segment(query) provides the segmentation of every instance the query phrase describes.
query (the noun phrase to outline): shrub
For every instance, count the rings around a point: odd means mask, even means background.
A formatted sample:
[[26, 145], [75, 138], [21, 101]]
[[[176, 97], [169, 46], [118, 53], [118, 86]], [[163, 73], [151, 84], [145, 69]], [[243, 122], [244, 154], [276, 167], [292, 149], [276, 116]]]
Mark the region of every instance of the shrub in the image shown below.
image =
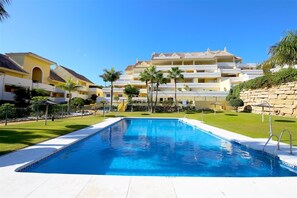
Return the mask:
[[265, 75], [239, 84], [230, 89], [228, 96], [226, 98], [227, 101], [230, 101], [232, 99], [239, 98], [240, 92], [244, 89], [248, 90], [251, 89], [255, 89], [275, 86], [284, 83], [297, 81], [297, 69], [291, 68], [287, 68], [289, 69], [283, 69], [278, 72], [270, 74]]
[[231, 99], [229, 102], [231, 106], [236, 108], [236, 113], [238, 111], [238, 107], [245, 105], [244, 104], [244, 103], [241, 99], [237, 98], [235, 99]]
[[16, 108], [14, 107], [15, 106], [9, 103], [6, 103], [0, 106], [0, 117], [1, 119], [5, 119], [6, 117], [6, 111], [7, 113], [7, 118], [14, 118], [16, 114]]

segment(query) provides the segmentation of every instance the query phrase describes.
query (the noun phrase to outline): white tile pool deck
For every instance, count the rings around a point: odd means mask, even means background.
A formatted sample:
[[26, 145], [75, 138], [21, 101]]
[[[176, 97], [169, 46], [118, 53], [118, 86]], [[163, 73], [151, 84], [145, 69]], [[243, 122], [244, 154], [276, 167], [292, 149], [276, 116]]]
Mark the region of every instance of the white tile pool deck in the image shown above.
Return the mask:
[[[271, 198], [276, 197], [297, 197], [297, 177], [263, 177], [257, 178], [253, 177], [249, 178], [213, 177], [153, 177], [131, 176], [112, 176], [90, 175], [25, 173], [15, 172], [16, 168], [44, 157], [54, 152], [63, 147], [94, 133], [107, 126], [120, 120], [122, 118], [109, 118], [103, 122], [81, 130], [14, 152], [0, 157], [0, 197], [6, 198], [15, 197], [91, 197], [162, 197], [237, 197], [267, 197]], [[203, 124], [199, 121], [187, 119], [182, 120], [186, 122], [199, 127], [230, 140], [234, 140], [255, 149], [261, 150], [267, 139], [254, 139], [224, 130]], [[288, 155], [288, 145], [282, 144], [281, 149], [278, 153], [279, 157], [289, 163], [297, 165], [297, 147], [293, 148], [293, 155]], [[276, 143], [272, 142], [267, 147], [267, 151], [273, 153]]]

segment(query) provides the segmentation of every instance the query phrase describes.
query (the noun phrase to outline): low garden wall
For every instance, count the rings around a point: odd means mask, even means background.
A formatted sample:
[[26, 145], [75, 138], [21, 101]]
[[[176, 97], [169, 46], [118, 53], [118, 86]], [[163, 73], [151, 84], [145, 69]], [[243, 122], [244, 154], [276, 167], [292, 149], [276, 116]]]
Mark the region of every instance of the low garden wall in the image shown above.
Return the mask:
[[297, 82], [292, 82], [269, 88], [250, 90], [240, 92], [240, 98], [244, 101], [244, 106], [239, 110], [249, 109], [250, 107], [253, 113], [262, 113], [262, 107], [253, 106], [262, 103], [266, 101], [274, 108], [270, 108], [264, 107], [264, 111], [267, 115], [270, 111], [272, 115], [276, 115], [289, 117], [293, 117], [297, 118]]

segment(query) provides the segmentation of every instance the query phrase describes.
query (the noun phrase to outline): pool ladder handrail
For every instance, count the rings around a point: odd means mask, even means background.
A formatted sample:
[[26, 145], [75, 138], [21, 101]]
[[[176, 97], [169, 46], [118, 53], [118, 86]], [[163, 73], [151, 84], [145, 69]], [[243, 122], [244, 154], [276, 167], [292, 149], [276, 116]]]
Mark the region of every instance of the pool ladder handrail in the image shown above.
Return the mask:
[[[263, 152], [265, 149], [265, 148], [270, 140], [273, 138], [271, 137], [276, 137], [277, 139], [277, 141], [279, 141], [279, 137], [277, 135], [273, 134], [272, 133], [269, 137], [262, 150]], [[279, 150], [279, 144], [277, 144], [277, 148], [275, 149], [274, 153], [275, 155], [276, 150]]]
[[280, 149], [279, 142], [280, 144], [280, 142], [284, 132], [288, 132], [289, 133], [290, 141], [290, 154], [292, 155], [293, 154], [292, 151], [292, 135], [290, 131], [286, 129], [282, 130], [278, 140], [277, 147], [279, 151]]

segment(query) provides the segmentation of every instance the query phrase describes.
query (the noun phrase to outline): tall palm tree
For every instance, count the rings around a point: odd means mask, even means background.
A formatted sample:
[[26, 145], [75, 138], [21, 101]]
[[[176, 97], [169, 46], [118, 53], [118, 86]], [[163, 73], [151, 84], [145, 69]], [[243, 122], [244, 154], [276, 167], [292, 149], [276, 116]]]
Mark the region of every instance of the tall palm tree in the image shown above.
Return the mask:
[[5, 9], [4, 6], [5, 4], [9, 4], [10, 2], [10, 0], [0, 0], [0, 21], [3, 21], [4, 19], [9, 17], [9, 15]]
[[63, 84], [58, 86], [59, 87], [64, 90], [68, 92], [69, 96], [69, 99], [67, 105], [67, 111], [69, 115], [70, 113], [70, 104], [72, 97], [72, 92], [77, 90], [77, 89], [81, 87], [81, 86], [74, 82], [74, 80], [70, 78], [71, 79], [67, 79], [66, 81], [67, 82]]
[[289, 31], [287, 32], [285, 37], [282, 38], [279, 42], [269, 48], [269, 54], [272, 56], [269, 58], [269, 62], [271, 62], [277, 65], [284, 66], [284, 65], [293, 66], [297, 64], [297, 33], [296, 29], [295, 31]]
[[182, 79], [184, 79], [184, 77], [182, 73], [183, 71], [178, 68], [180, 67], [172, 67], [170, 71], [169, 72], [168, 78], [171, 79], [175, 80], [174, 81], [174, 85], [175, 97], [175, 106], [177, 109], [177, 95], [176, 91], [177, 93], [176, 88], [177, 80]]
[[156, 86], [156, 92], [155, 99], [155, 103], [154, 107], [153, 112], [155, 112], [157, 103], [158, 93], [159, 85], [162, 84], [166, 84], [168, 81], [168, 79], [164, 77], [162, 72], [160, 71], [158, 71], [155, 78]]
[[151, 104], [150, 105], [151, 109], [150, 109], [152, 113], [153, 111], [153, 98], [154, 86], [155, 81], [156, 83], [156, 78], [158, 71], [157, 73], [156, 67], [152, 65], [152, 67], [151, 65], [148, 69], [147, 67], [148, 76], [150, 84], [150, 100]]
[[103, 80], [111, 83], [110, 96], [110, 111], [112, 111], [113, 99], [113, 87], [114, 87], [113, 83], [120, 78], [121, 72], [119, 71], [115, 71], [114, 67], [113, 66], [110, 70], [104, 69], [104, 74], [99, 76], [102, 78], [103, 78]]
[[147, 68], [142, 72], [141, 72], [139, 76], [140, 76], [140, 81], [145, 82], [146, 86], [147, 96], [146, 94], [147, 100], [147, 105], [148, 111], [150, 110], [150, 106], [149, 93], [149, 79], [150, 81], [149, 76], [148, 70]]

